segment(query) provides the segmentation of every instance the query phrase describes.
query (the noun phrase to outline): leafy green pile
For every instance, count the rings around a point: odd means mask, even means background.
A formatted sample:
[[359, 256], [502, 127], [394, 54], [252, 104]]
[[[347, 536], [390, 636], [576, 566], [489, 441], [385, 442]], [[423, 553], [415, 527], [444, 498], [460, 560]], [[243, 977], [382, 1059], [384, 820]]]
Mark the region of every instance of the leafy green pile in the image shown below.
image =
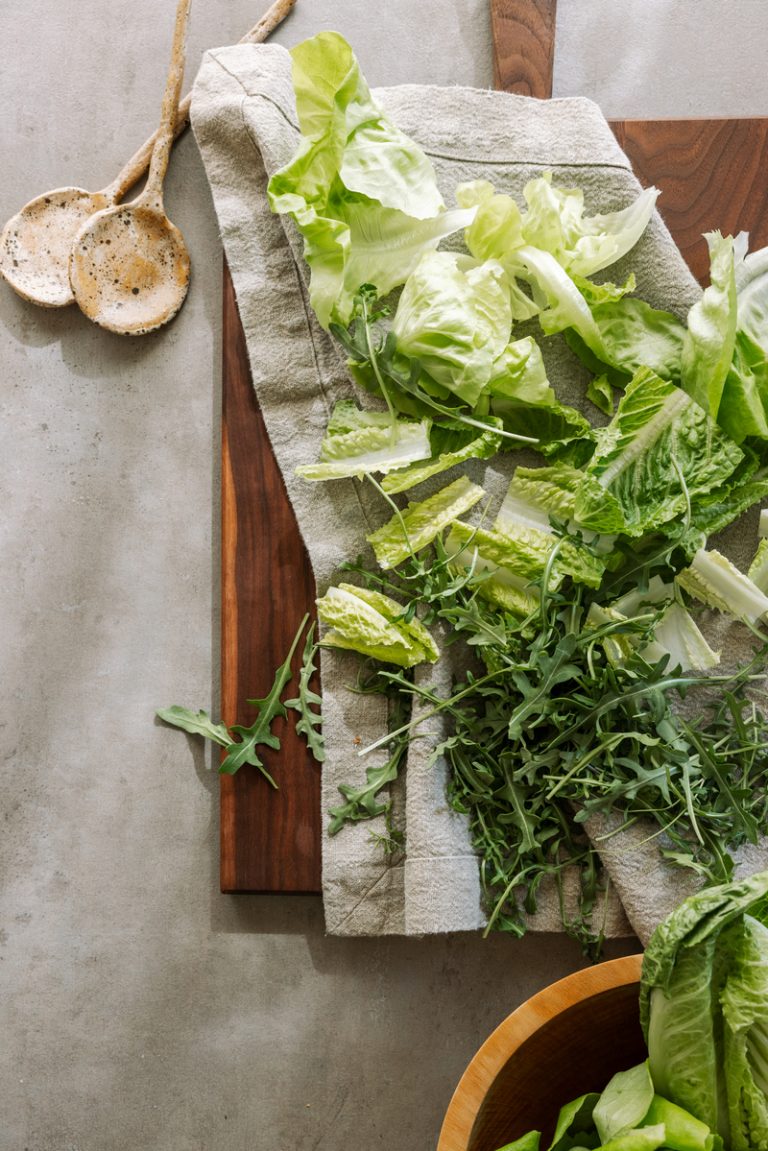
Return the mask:
[[[351, 377], [369, 400], [366, 408], [344, 399], [334, 409], [316, 461], [297, 470], [309, 482], [371, 482], [382, 497], [382, 524], [368, 536], [374, 557], [346, 564], [347, 579], [318, 600], [324, 644], [355, 650], [368, 660], [367, 689], [385, 692], [402, 721], [363, 755], [386, 744], [388, 759], [368, 769], [365, 786], [344, 787], [329, 830], [389, 812], [383, 789], [396, 777], [416, 728], [407, 714], [416, 697], [449, 720], [450, 734], [436, 750], [451, 767], [450, 802], [468, 817], [487, 902], [489, 925], [520, 933], [545, 879], [564, 889], [565, 872], [575, 867], [581, 892], [575, 912], [563, 911], [565, 926], [590, 949], [599, 949], [601, 880], [598, 857], [587, 833], [590, 817], [618, 812], [622, 827], [649, 819], [663, 856], [715, 883], [731, 876], [733, 850], [761, 836], [768, 800], [765, 718], [756, 701], [768, 654], [761, 626], [768, 613], [765, 550], [745, 576], [706, 541], [768, 493], [768, 255], [746, 255], [746, 239], [709, 235], [712, 281], [684, 320], [635, 297], [635, 276], [617, 284], [593, 279], [631, 251], [650, 219], [658, 192], [649, 188], [619, 210], [588, 214], [581, 189], [558, 187], [547, 172], [527, 182], [522, 204], [484, 180], [456, 187], [457, 209], [446, 208], [429, 159], [374, 102], [349, 45], [336, 33], [324, 32], [293, 49], [293, 78], [302, 140], [295, 157], [269, 180], [272, 209], [291, 218], [303, 237], [314, 312], [346, 354]], [[584, 405], [594, 421], [562, 400], [549, 380], [540, 344], [559, 333], [591, 376]], [[253, 728], [205, 731], [229, 749], [225, 764], [263, 766], [255, 748], [272, 740], [269, 725], [282, 706], [280, 672]], [[720, 658], [699, 626], [715, 609], [752, 628], [752, 649], [738, 669], [713, 674]], [[465, 667], [447, 700], [414, 683], [413, 666], [442, 658], [430, 627], [440, 621]], [[522, 447], [540, 453], [540, 467], [517, 466], [500, 508], [463, 471]], [[461, 230], [465, 251], [437, 251], [441, 239]], [[302, 731], [317, 742], [317, 713], [305, 711]], [[200, 718], [184, 713], [188, 729], [201, 730]], [[178, 708], [163, 717], [179, 723]]]

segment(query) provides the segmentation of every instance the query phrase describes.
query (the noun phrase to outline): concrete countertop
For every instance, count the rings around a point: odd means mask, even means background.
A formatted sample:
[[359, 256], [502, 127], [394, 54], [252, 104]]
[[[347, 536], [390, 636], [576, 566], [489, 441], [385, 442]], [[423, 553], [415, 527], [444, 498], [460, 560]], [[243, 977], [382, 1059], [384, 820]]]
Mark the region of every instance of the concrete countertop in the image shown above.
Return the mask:
[[[179, 319], [158, 335], [128, 341], [95, 329], [74, 309], [43, 312], [0, 285], [3, 544], [2, 612], [3, 788], [0, 1050], [0, 1151], [294, 1151], [432, 1147], [453, 1085], [487, 1032], [521, 1000], [582, 962], [575, 945], [562, 937], [345, 940], [325, 938], [319, 900], [220, 896], [217, 886], [217, 777], [194, 742], [153, 722], [153, 708], [175, 702], [216, 709], [218, 646], [218, 464], [221, 338], [221, 252], [210, 197], [194, 140], [188, 135], [176, 149], [167, 183], [166, 208], [187, 239], [194, 263], [191, 293]], [[35, 195], [64, 184], [103, 187], [157, 122], [169, 50], [174, 0], [136, 0], [124, 7], [96, 0], [3, 0], [1, 219]], [[560, 0], [554, 94], [593, 96], [610, 116], [768, 115], [768, 78], [763, 63], [768, 11], [761, 0]], [[336, 28], [352, 40], [370, 82], [492, 83], [487, 0], [335, 0], [301, 0], [277, 39], [288, 46], [322, 28]], [[267, 5], [250, 0], [193, 3], [188, 55], [188, 84], [205, 48], [239, 39]], [[629, 941], [610, 948], [611, 956], [634, 948]]]

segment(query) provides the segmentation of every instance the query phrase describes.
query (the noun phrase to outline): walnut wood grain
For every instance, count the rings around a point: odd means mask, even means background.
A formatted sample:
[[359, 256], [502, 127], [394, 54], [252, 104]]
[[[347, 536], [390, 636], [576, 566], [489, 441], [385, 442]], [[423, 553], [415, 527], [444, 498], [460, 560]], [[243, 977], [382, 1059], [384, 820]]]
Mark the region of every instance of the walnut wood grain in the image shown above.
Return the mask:
[[[225, 267], [223, 311], [222, 541], [222, 715], [226, 723], [252, 724], [256, 713], [245, 701], [268, 693], [276, 667], [283, 661], [305, 611], [314, 614], [315, 582], [278, 466], [273, 455], [251, 381], [245, 341], [230, 277]], [[283, 742], [280, 751], [263, 751], [264, 763], [280, 786], [275, 792], [256, 769], [246, 766], [233, 776], [221, 776], [221, 888], [223, 892], [318, 893], [320, 889], [321, 827], [319, 770], [295, 729], [295, 712], [278, 721], [274, 729]]]
[[638, 177], [644, 185], [655, 184], [663, 190], [657, 207], [696, 278], [701, 282], [706, 282], [709, 266], [708, 248], [701, 234], [718, 228], [725, 235], [747, 230], [750, 234], [750, 249], [756, 249], [768, 245], [768, 181], [764, 178], [768, 167], [768, 120], [764, 118], [749, 119], [686, 119], [659, 121], [616, 121], [611, 125], [619, 143], [629, 158]]
[[539, 98], [550, 98], [552, 91], [554, 44], [557, 0], [491, 0], [491, 26], [493, 45], [494, 85], [496, 89]]
[[452, 1097], [441, 1130], [437, 1151], [494, 1151], [534, 1129], [543, 1132], [542, 1146], [547, 1146], [553, 1134], [553, 1122], [564, 1102], [591, 1091], [601, 1091], [615, 1071], [634, 1066], [647, 1056], [639, 1022], [639, 983], [642, 955], [633, 955], [574, 973], [542, 990], [507, 1017], [485, 1042], [470, 1063]]

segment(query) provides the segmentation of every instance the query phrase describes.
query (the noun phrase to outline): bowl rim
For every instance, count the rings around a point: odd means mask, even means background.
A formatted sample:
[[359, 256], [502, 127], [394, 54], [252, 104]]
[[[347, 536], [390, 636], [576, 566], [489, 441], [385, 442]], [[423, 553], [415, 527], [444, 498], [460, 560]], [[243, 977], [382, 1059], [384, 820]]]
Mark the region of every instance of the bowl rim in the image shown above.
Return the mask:
[[595, 995], [640, 981], [642, 958], [641, 952], [578, 970], [547, 986], [527, 1000], [503, 1020], [480, 1047], [466, 1068], [453, 1094], [445, 1115], [438, 1140], [437, 1151], [466, 1151], [477, 1115], [491, 1085], [514, 1051], [535, 1032], [562, 1011]]

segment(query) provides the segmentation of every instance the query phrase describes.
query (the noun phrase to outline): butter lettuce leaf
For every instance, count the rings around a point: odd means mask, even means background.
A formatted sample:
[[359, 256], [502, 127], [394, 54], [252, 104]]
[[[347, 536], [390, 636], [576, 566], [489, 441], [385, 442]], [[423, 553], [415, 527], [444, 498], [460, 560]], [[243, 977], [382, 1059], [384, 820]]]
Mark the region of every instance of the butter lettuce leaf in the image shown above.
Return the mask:
[[600, 335], [602, 351], [598, 356], [574, 330], [567, 331], [564, 338], [585, 365], [596, 375], [606, 374], [611, 384], [622, 388], [641, 367], [648, 367], [665, 380], [679, 380], [681, 372], [682, 349], [686, 330], [685, 326], [675, 315], [652, 308], [644, 301], [634, 296], [591, 304], [592, 315]]
[[553, 184], [551, 172], [527, 183], [524, 194], [528, 209], [522, 219], [522, 231], [527, 242], [551, 253], [567, 271], [584, 276], [592, 275], [616, 262], [636, 244], [650, 220], [659, 192], [653, 187], [643, 190], [631, 204], [619, 211], [591, 216], [584, 216], [584, 194], [580, 188], [563, 188]]

